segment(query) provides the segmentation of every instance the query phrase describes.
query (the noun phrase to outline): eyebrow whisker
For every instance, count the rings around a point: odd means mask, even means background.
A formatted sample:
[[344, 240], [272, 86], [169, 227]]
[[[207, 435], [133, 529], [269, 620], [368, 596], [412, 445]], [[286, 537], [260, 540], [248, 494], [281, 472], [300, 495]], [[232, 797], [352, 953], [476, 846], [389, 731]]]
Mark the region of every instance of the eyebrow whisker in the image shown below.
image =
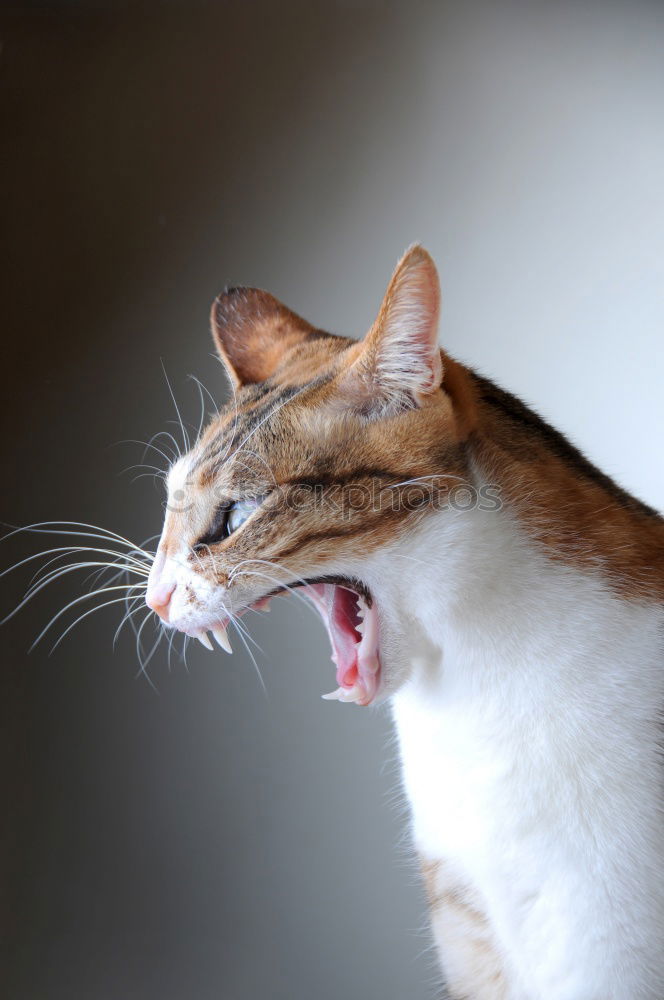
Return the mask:
[[[168, 377], [163, 359], [161, 359], [161, 364], [163, 372], [168, 388], [172, 400], [175, 408], [179, 423], [180, 429], [182, 434], [183, 442], [186, 451], [189, 451], [191, 446], [189, 437], [184, 425], [182, 418], [170, 381]], [[178, 457], [181, 457], [181, 452], [178, 448]]]

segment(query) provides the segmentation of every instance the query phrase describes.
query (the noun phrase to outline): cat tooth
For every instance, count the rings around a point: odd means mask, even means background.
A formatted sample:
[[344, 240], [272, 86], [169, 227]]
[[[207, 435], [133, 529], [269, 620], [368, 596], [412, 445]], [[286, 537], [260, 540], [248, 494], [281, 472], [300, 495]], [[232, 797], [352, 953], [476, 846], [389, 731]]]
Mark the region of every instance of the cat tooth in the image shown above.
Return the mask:
[[225, 628], [219, 625], [212, 628], [211, 630], [218, 645], [228, 653], [232, 655], [232, 648]]
[[358, 703], [362, 697], [362, 692], [356, 685], [349, 689], [342, 689], [342, 695], [340, 700], [345, 703]]
[[334, 691], [321, 696], [323, 700], [327, 700], [331, 701], [336, 700], [340, 700], [343, 693], [342, 688], [338, 688]]
[[336, 700], [345, 703], [355, 703], [360, 700], [362, 694], [356, 686], [349, 689], [339, 687], [335, 691], [321, 696], [323, 700]]
[[213, 646], [206, 631], [201, 630], [196, 636], [199, 642], [207, 649], [211, 651], [213, 650]]
[[365, 624], [364, 620], [360, 620], [355, 626], [356, 631], [357, 631], [362, 635], [364, 635], [366, 625]]

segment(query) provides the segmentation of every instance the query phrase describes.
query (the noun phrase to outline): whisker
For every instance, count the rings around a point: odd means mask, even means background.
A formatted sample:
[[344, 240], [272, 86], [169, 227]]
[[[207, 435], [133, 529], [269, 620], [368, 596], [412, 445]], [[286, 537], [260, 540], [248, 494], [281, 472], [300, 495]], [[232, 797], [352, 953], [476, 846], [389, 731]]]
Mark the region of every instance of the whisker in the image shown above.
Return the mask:
[[219, 407], [211, 393], [207, 387], [203, 384], [201, 380], [194, 375], [190, 374], [190, 378], [194, 380], [202, 391], [204, 391], [211, 402], [215, 410], [216, 415], [219, 416]]
[[169, 455], [151, 443], [161, 435], [165, 433], [164, 431], [159, 431], [147, 442], [140, 439], [124, 439], [117, 442], [116, 445], [132, 444], [144, 446], [143, 457], [144, 459], [148, 450], [154, 450], [164, 458], [169, 466], [177, 455]]
[[[117, 553], [112, 550], [95, 547], [81, 546], [60, 546], [32, 554], [17, 562], [0, 573], [0, 578], [28, 563], [42, 557], [56, 553], [61, 553], [55, 558], [62, 558], [67, 554], [73, 554], [78, 552], [110, 555], [129, 560], [133, 566], [148, 571], [151, 564], [143, 562], [129, 553]], [[54, 560], [50, 560], [45, 566], [40, 568], [37, 572], [38, 573], [47, 565]]]
[[466, 485], [468, 481], [462, 477], [447, 473], [435, 473], [409, 479], [382, 487], [381, 492], [429, 480], [455, 480]]
[[169, 672], [171, 669], [171, 659], [174, 641], [175, 635], [177, 634], [175, 629], [170, 629], [170, 635], [168, 639], [167, 664]]
[[[94, 567], [102, 567], [102, 571], [107, 568], [113, 569], [117, 564], [94, 561], [79, 561], [68, 565], [57, 567], [33, 583], [26, 593], [23, 600], [26, 601], [41, 591], [44, 587], [58, 579], [76, 570]], [[147, 585], [148, 573], [133, 567], [123, 567], [114, 574], [112, 578], [106, 581], [107, 584], [118, 578], [123, 574], [133, 573], [144, 578]]]
[[[142, 672], [147, 679], [150, 680], [149, 676], [147, 673], [147, 668], [161, 642], [163, 636], [163, 632], [161, 627], [161, 623], [157, 623], [156, 629], [157, 635], [156, 639], [142, 665]], [[152, 684], [153, 690], [157, 690], [154, 684]]]
[[239, 419], [239, 410], [236, 387], [228, 371], [221, 361], [221, 359], [217, 357], [218, 362], [221, 364], [222, 370], [231, 388], [233, 395], [233, 407], [234, 415], [233, 428], [224, 453], [219, 460], [222, 464], [226, 461], [236, 433]]
[[[142, 674], [156, 693], [158, 693], [156, 688], [145, 669], [150, 659], [144, 661], [141, 642], [141, 635], [146, 624], [152, 616], [152, 612], [148, 611], [137, 631], [136, 638], [136, 653], [140, 666], [137, 676]], [[151, 656], [156, 647], [152, 648], [150, 655]]]
[[311, 604], [306, 600], [305, 596], [299, 593], [297, 589], [281, 582], [268, 574], [258, 571], [247, 571], [240, 572], [239, 577], [257, 577], [268, 581], [278, 586], [304, 603], [311, 610]]
[[[173, 449], [171, 455], [166, 459], [169, 466], [180, 457], [181, 453], [178, 441], [171, 432], [165, 429], [162, 429], [152, 436], [150, 443], [161, 437], [164, 437]], [[145, 452], [143, 456], [145, 458]]]
[[[235, 568], [231, 574], [229, 582], [231, 582], [238, 576], [256, 576], [267, 580], [282, 588], [304, 603], [309, 610], [314, 610], [309, 599], [296, 588], [284, 583], [277, 578], [271, 576], [265, 572], [246, 570], [237, 571], [242, 564], [253, 563], [264, 564], [283, 572], [288, 572], [283, 568], [267, 560], [253, 559], [242, 560]], [[306, 586], [306, 581], [296, 576], [296, 581]]]
[[[257, 558], [247, 558], [238, 562], [233, 568], [230, 575], [231, 582], [234, 577], [235, 573], [242, 567], [248, 564], [255, 564], [267, 566], [275, 570], [293, 578], [297, 583], [306, 586], [308, 581], [294, 573], [288, 568], [272, 560], [268, 560]], [[274, 580], [280, 586], [287, 586], [278, 580]]]
[[[58, 567], [37, 580], [30, 586], [21, 600], [4, 618], [0, 620], [0, 625], [9, 621], [40, 592], [51, 583], [77, 569], [98, 566], [106, 566], [104, 563], [90, 561], [88, 562], [79, 562], [63, 567]], [[131, 567], [124, 567], [123, 572], [132, 572], [147, 578], [148, 574]], [[146, 586], [146, 582], [136, 582], [130, 586], [136, 588]], [[90, 596], [101, 591], [95, 589], [85, 596]]]
[[[60, 564], [49, 570], [46, 568], [56, 560], [50, 560], [33, 575], [24, 596], [27, 596], [41, 586], [44, 582], [54, 580], [61, 574], [65, 574], [76, 568], [89, 568], [100, 567], [95, 573], [88, 576], [86, 583], [93, 576], [97, 577], [94, 581], [95, 585], [103, 573], [108, 570], [117, 570], [116, 576], [123, 572], [132, 573], [147, 579], [149, 573], [147, 569], [130, 564], [120, 564], [116, 562], [111, 562], [95, 560], [78, 560], [65, 565]], [[73, 553], [63, 553], [58, 559]]]
[[155, 480], [159, 480], [163, 483], [165, 482], [168, 474], [164, 471], [159, 473], [153, 472], [146, 472], [140, 473], [133, 477], [130, 481], [130, 485], [134, 484], [142, 478], [150, 478], [154, 481]]
[[81, 615], [75, 619], [75, 621], [69, 625], [50, 649], [49, 654], [50, 656], [64, 639], [69, 632], [80, 622], [95, 612], [114, 604], [124, 601], [123, 597], [115, 598], [89, 609]]
[[161, 468], [142, 462], [140, 463], [135, 463], [122, 469], [119, 475], [123, 475], [136, 469], [143, 469], [152, 470], [152, 474], [156, 476], [164, 477], [167, 475], [167, 471]]
[[191, 446], [189, 437], [184, 425], [181, 415], [170, 381], [168, 377], [163, 359], [161, 359], [161, 363], [163, 372], [169, 391], [172, 400], [176, 411], [182, 435], [184, 447], [186, 451], [189, 451]]
[[[200, 557], [193, 546], [188, 546], [189, 552], [194, 556], [198, 563], [202, 571], [204, 571], [204, 566]], [[209, 549], [209, 545], [205, 545]]]
[[305, 383], [300, 389], [287, 399], [277, 405], [268, 412], [245, 437], [235, 450], [229, 457], [228, 460], [232, 459], [238, 451], [242, 449], [246, 443], [258, 430], [265, 422], [287, 405], [299, 397], [298, 396], [310, 387]]
[[128, 608], [120, 623], [115, 631], [112, 643], [113, 649], [116, 646], [119, 636], [124, 625], [130, 620], [132, 616], [140, 611], [143, 603], [143, 595], [138, 595], [137, 597], [129, 599], [127, 594], [127, 598], [121, 598], [125, 603], [126, 607], [130, 602], [134, 606], [130, 609]]
[[[31, 532], [37, 534], [52, 534], [69, 535], [73, 537], [85, 537], [101, 539], [106, 542], [114, 541], [127, 546], [132, 550], [141, 552], [152, 560], [152, 555], [143, 551], [139, 546], [120, 535], [98, 526], [76, 521], [44, 521], [21, 527], [7, 526], [14, 528], [0, 540], [4, 541], [23, 532]], [[84, 532], [69, 530], [70, 526], [89, 529], [91, 530]], [[66, 530], [54, 526], [67, 526]]]
[[[242, 631], [245, 637], [262, 655], [266, 655], [265, 652], [258, 642], [250, 635], [249, 631], [242, 622], [240, 616], [229, 615], [231, 621], [238, 630]], [[253, 611], [256, 613], [255, 609], [248, 609]]]
[[201, 384], [196, 377], [190, 374], [189, 378], [194, 380], [196, 383], [199, 395], [200, 403], [200, 413], [198, 426], [195, 438], [196, 442], [200, 438], [205, 418], [205, 404]]
[[[70, 547], [66, 547], [63, 551], [49, 559], [37, 569], [28, 582], [28, 588], [39, 579], [41, 574], [50, 566], [59, 561], [70, 556], [72, 551]], [[9, 568], [3, 572], [9, 572], [21, 565], [25, 564], [26, 560], [22, 560]], [[37, 558], [49, 554], [49, 549], [48, 551], [36, 553], [32, 558]], [[89, 552], [94, 550], [85, 550]]]
[[124, 584], [122, 585], [116, 585], [79, 596], [70, 602], [54, 616], [36, 638], [30, 648], [31, 652], [57, 620], [72, 607], [80, 603], [85, 600], [113, 591], [122, 590], [126, 591], [134, 589], [140, 585], [135, 584], [131, 585]]
[[267, 689], [259, 667], [255, 658], [255, 657], [246, 640], [242, 629], [240, 629], [238, 620], [231, 618], [231, 623], [235, 626], [237, 633], [243, 644], [251, 660], [265, 694], [267, 695]]
[[[110, 577], [108, 583], [121, 576], [123, 572], [127, 572], [129, 568], [124, 561], [124, 553], [115, 560], [112, 560], [111, 567], [118, 567], [117, 573]], [[95, 586], [104, 573], [103, 568], [86, 578], [86, 583], [91, 579]], [[144, 575], [149, 576], [150, 566], [146, 564], [136, 571]]]

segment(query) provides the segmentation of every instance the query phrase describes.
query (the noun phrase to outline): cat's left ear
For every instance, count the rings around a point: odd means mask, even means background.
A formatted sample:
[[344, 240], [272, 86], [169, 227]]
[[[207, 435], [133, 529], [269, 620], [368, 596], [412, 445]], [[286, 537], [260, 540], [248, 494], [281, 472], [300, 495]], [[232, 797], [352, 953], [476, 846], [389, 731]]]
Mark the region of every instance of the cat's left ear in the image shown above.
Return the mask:
[[269, 293], [260, 289], [245, 287], [235, 287], [224, 292], [214, 301], [211, 312], [211, 323], [213, 338], [220, 357], [235, 386], [259, 383], [273, 376], [290, 351], [316, 332], [313, 326], [285, 306]]
[[440, 387], [443, 375], [440, 351], [437, 340], [440, 306], [440, 289], [437, 271], [433, 259], [423, 247], [416, 244], [409, 248], [398, 263], [387, 289], [376, 320], [362, 343], [363, 349], [347, 373], [344, 383], [364, 412], [390, 413], [422, 405], [426, 398]]

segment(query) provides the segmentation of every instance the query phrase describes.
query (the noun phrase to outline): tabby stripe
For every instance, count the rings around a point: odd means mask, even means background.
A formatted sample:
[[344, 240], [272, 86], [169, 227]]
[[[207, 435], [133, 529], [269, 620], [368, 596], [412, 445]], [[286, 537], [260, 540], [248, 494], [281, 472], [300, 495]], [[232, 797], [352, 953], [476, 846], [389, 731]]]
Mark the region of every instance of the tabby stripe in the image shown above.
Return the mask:
[[296, 553], [300, 553], [305, 546], [311, 542], [322, 541], [337, 538], [349, 538], [363, 534], [368, 530], [366, 524], [362, 523], [359, 527], [355, 527], [349, 530], [332, 530], [311, 533], [303, 538], [298, 539], [296, 543], [288, 548], [280, 551], [274, 558], [281, 560]]

